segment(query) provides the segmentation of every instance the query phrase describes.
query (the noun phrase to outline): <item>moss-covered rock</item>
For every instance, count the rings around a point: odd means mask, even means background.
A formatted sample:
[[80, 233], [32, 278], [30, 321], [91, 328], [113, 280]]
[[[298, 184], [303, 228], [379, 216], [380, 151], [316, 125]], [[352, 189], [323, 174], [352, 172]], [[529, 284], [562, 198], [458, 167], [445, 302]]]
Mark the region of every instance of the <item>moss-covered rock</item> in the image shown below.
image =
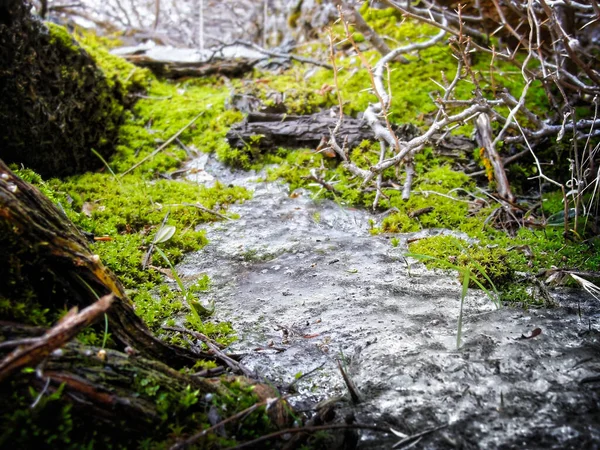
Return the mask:
[[[28, 8], [22, 1], [11, 1], [8, 6], [9, 22], [0, 25], [0, 157], [7, 162], [21, 163], [44, 176], [61, 176], [96, 169], [102, 166], [101, 160], [92, 153], [93, 148], [105, 159], [112, 153], [128, 100], [126, 90], [118, 79], [107, 78], [97, 66], [93, 58], [77, 44], [63, 27], [50, 23], [45, 24], [30, 16]], [[141, 87], [132, 81], [127, 87], [132, 90]]]

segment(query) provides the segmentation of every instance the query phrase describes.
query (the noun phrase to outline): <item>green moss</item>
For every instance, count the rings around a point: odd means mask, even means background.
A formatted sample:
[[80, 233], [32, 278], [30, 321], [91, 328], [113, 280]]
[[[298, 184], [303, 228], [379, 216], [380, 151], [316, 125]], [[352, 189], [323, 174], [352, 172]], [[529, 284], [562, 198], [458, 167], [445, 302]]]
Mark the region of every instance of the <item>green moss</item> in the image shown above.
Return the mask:
[[[0, 411], [11, 411], [3, 415], [0, 439], [0, 447], [10, 444], [19, 448], [39, 448], [58, 447], [67, 449], [80, 448], [81, 443], [74, 444], [71, 437], [73, 430], [73, 419], [71, 411], [71, 405], [60, 402], [64, 384], [59, 389], [52, 393], [41, 396], [38, 406], [34, 410], [24, 403], [28, 400], [32, 404], [38, 396], [38, 391], [30, 387], [29, 392], [30, 399], [25, 399], [15, 390], [0, 402]], [[5, 402], [10, 403], [12, 407], [8, 408]], [[45, 420], [38, 420], [41, 416]]]
[[[205, 222], [215, 220], [215, 216], [192, 206], [196, 204], [223, 213], [230, 204], [250, 198], [250, 192], [240, 187], [226, 187], [218, 183], [209, 188], [184, 181], [156, 180], [155, 175], [179, 166], [188, 155], [174, 144], [150, 159], [131, 174], [119, 177], [104, 173], [89, 173], [61, 180], [55, 179], [45, 183], [36, 173], [23, 169], [19, 174], [35, 184], [63, 209], [69, 218], [83, 230], [103, 239], [91, 244], [105, 265], [117, 274], [138, 307], [138, 312], [156, 332], [166, 320], [177, 314], [185, 315], [186, 308], [179, 294], [161, 286], [164, 278], [158, 270], [165, 270], [166, 262], [155, 252], [147, 269], [142, 269], [142, 261], [163, 218], [169, 213], [168, 225], [176, 226], [175, 236], [160, 246], [171, 263], [176, 264], [186, 252], [198, 250], [207, 243], [203, 232], [199, 227]], [[148, 73], [107, 52], [103, 42], [94, 35], [79, 33], [78, 38], [107, 74], [112, 87], [126, 96], [142, 88], [149, 88], [148, 95], [136, 104], [120, 128], [116, 154], [107, 162], [114, 172], [123, 172], [148, 155], [159, 145], [186, 126], [202, 110], [198, 119], [178, 137], [188, 148], [206, 151], [215, 151], [228, 147], [224, 138], [229, 123], [239, 120], [240, 114], [224, 110], [224, 103], [229, 91], [216, 79], [196, 80], [183, 83], [160, 82]], [[13, 304], [6, 299], [0, 299], [0, 311], [17, 318], [28, 316], [28, 323], [46, 323], [52, 320], [24, 290], [19, 296], [27, 301]], [[224, 342], [231, 342], [233, 332], [229, 323], [193, 324]], [[202, 279], [190, 289], [192, 294], [199, 296], [209, 281]], [[55, 38], [75, 44], [66, 31], [58, 26]], [[177, 337], [165, 336], [173, 341]], [[91, 334], [86, 339], [95, 339]]]
[[[93, 32], [78, 28], [74, 37], [84, 50], [89, 53], [104, 73], [111, 87], [118, 85], [123, 91], [123, 95], [128, 95], [147, 90], [151, 82], [155, 79], [150, 70], [133, 65], [124, 59], [109, 52], [109, 48], [115, 46], [119, 42], [105, 37], [98, 36]], [[70, 35], [66, 35], [71, 39]]]
[[[155, 251], [150, 262], [150, 268], [144, 269], [141, 264], [157, 230], [168, 212], [169, 218], [166, 224], [175, 226], [177, 231], [168, 242], [161, 244], [161, 248], [168, 256], [171, 263], [176, 264], [186, 252], [198, 250], [206, 244], [205, 232], [196, 228], [205, 222], [215, 220], [215, 216], [189, 205], [200, 204], [207, 208], [223, 212], [230, 204], [250, 198], [249, 192], [239, 187], [226, 187], [218, 183], [210, 188], [183, 181], [176, 182], [167, 180], [145, 181], [138, 175], [129, 175], [119, 179], [107, 174], [89, 173], [62, 181], [52, 180], [48, 183], [56, 191], [72, 199], [68, 212], [71, 219], [84, 230], [104, 239], [92, 244], [93, 251], [99, 255], [102, 262], [117, 275], [129, 292], [136, 306], [137, 313], [157, 332], [166, 320], [186, 310], [180, 294], [162, 284], [162, 275], [154, 268], [161, 267], [167, 269], [165, 261]], [[206, 324], [206, 332], [226, 341], [231, 333], [231, 329]], [[203, 279], [191, 290], [197, 293], [208, 286], [208, 280]]]
[[541, 307], [548, 306], [544, 296], [540, 295], [536, 288], [522, 283], [514, 283], [507, 286], [501, 291], [500, 300], [512, 306], [521, 307], [526, 309], [532, 307]]
[[[213, 404], [221, 411], [241, 411], [255, 404], [259, 400], [254, 391], [255, 387], [239, 378], [229, 379], [222, 379], [223, 383], [225, 389], [221, 391], [221, 395], [218, 399], [216, 398]], [[267, 430], [272, 426], [265, 407], [261, 407], [249, 415], [244, 420], [244, 427], [239, 429], [240, 434], [235, 437], [247, 440], [261, 436]]]
[[435, 257], [436, 261], [426, 262], [431, 267], [446, 268], [451, 264], [466, 268], [485, 285], [490, 286], [481, 276], [479, 270], [473, 261], [481, 265], [500, 291], [502, 301], [527, 306], [544, 305], [546, 301], [542, 295], [535, 294], [537, 287], [529, 284], [525, 281], [513, 282], [513, 274], [518, 272], [533, 273], [553, 267], [561, 269], [571, 269], [595, 271], [600, 264], [600, 243], [592, 240], [581, 243], [573, 243], [565, 244], [561, 231], [551, 228], [540, 230], [530, 230], [522, 227], [514, 238], [495, 230], [482, 228], [470, 234], [479, 240], [478, 244], [469, 245], [452, 237], [438, 236], [420, 240], [409, 246], [410, 252]]
[[[158, 146], [181, 130], [188, 126], [180, 135], [179, 140], [192, 150], [207, 152], [217, 152], [221, 154], [230, 149], [224, 137], [230, 125], [235, 122], [241, 120], [241, 114], [225, 110], [224, 103], [229, 93], [219, 80], [212, 79], [202, 79], [179, 83], [152, 81], [146, 97], [138, 101], [120, 131], [116, 157], [111, 162], [111, 166], [115, 172], [124, 172], [134, 165], [137, 161], [153, 152]], [[136, 173], [155, 174], [177, 168], [187, 154], [175, 142], [137, 168]], [[199, 113], [200, 115], [193, 124], [187, 126]]]
[[[214, 215], [189, 205], [197, 204], [224, 214], [229, 205], [251, 198], [247, 189], [217, 183], [209, 187], [188, 182], [157, 179], [158, 174], [179, 166], [187, 155], [177, 147], [170, 146], [128, 175], [119, 177], [108, 173], [88, 173], [68, 178], [45, 181], [36, 173], [26, 169], [19, 170], [19, 175], [36, 185], [82, 230], [102, 239], [90, 244], [103, 263], [115, 272], [126, 287], [138, 314], [158, 336], [173, 343], [188, 345], [179, 334], [168, 333], [160, 328], [163, 324], [181, 325], [195, 329], [226, 345], [236, 339], [230, 323], [207, 319], [200, 323], [190, 315], [182, 294], [164, 280], [168, 264], [154, 253], [147, 270], [142, 268], [142, 260], [167, 213], [167, 224], [177, 227], [175, 236], [159, 245], [173, 265], [182, 259], [183, 253], [199, 249], [207, 243], [201, 225], [216, 219]], [[159, 412], [161, 423], [148, 429], [148, 441], [135, 442], [128, 436], [113, 442], [113, 436], [103, 435], [71, 413], [71, 408], [59, 391], [55, 397], [45, 395], [34, 412], [29, 406], [38, 393], [32, 390], [31, 398], [23, 397], [22, 392], [32, 380], [21, 378], [18, 386], [5, 386], [10, 392], [3, 392], [0, 411], [9, 411], [4, 418], [0, 444], [8, 442], [24, 446], [72, 448], [96, 447], [169, 448], [175, 437], [187, 436], [209, 426], [206, 400], [192, 386], [180, 389], [147, 377], [138, 377], [135, 385], [141, 400], [153, 402]], [[126, 96], [143, 84], [149, 88], [148, 97], [140, 101], [127, 115], [125, 124], [120, 128], [117, 152], [108, 162], [112, 170], [121, 173], [148, 155], [159, 145], [187, 125], [201, 110], [205, 112], [179, 138], [190, 149], [222, 152], [229, 148], [223, 138], [229, 124], [240, 119], [240, 114], [224, 110], [224, 101], [229, 92], [215, 79], [180, 83], [162, 83], [137, 71], [125, 74], [131, 68], [109, 55], [100, 46], [94, 50], [110, 73], [111, 83]], [[37, 325], [50, 325], [61, 312], [44, 310], [33, 292], [28, 293], [24, 284], [19, 300], [0, 298], [0, 317]], [[202, 442], [208, 449], [235, 445], [237, 439], [252, 438], [273, 429], [265, 408], [259, 408], [228, 428], [228, 440], [211, 434]], [[225, 379], [211, 401], [221, 416], [226, 417], [254, 404], [258, 399], [252, 386], [239, 380]], [[205, 274], [195, 279], [184, 278], [190, 300], [193, 296], [204, 304], [211, 291], [210, 279]], [[86, 329], [77, 339], [85, 345], [102, 345], [103, 327]], [[203, 362], [204, 366], [211, 367], [215, 363]]]
[[[450, 264], [466, 269], [472, 277], [488, 288], [494, 287], [499, 288], [511, 281], [515, 270], [509, 264], [509, 255], [507, 250], [498, 246], [483, 246], [476, 244], [469, 244], [452, 236], [436, 236], [431, 238], [421, 239], [411, 244], [409, 248], [412, 253], [420, 255], [425, 255], [435, 258], [424, 262], [428, 267], [435, 268], [448, 269]], [[471, 282], [470, 287], [476, 287], [475, 283]], [[492, 286], [487, 278], [493, 282]]]
[[50, 43], [53, 45], [59, 44], [65, 48], [70, 49], [73, 51], [78, 51], [78, 47], [75, 42], [75, 41], [68, 31], [62, 26], [60, 26], [52, 22], [46, 22], [46, 25], [50, 34]]
[[45, 24], [27, 16], [1, 39], [4, 49], [2, 66], [7, 68], [0, 73], [0, 115], [2, 126], [0, 137], [0, 154], [5, 162], [22, 163], [45, 176], [61, 176], [94, 169], [102, 164], [90, 151], [93, 147], [106, 159], [114, 149], [114, 142], [127, 101], [126, 92], [119, 83], [113, 82], [97, 67], [92, 57], [79, 47], [65, 28], [52, 23]]

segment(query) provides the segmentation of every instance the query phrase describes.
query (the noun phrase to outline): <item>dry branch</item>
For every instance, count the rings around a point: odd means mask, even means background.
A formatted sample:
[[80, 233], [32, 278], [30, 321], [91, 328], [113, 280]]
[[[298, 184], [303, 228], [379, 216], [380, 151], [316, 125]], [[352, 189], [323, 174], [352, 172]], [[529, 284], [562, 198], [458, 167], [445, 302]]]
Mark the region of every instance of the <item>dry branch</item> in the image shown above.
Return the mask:
[[155, 156], [161, 151], [169, 145], [183, 133], [187, 129], [201, 116], [204, 114], [204, 110], [198, 114], [187, 124], [179, 130], [172, 136], [150, 154], [143, 158], [121, 174], [120, 176], [123, 176], [129, 173], [147, 161], [151, 159]]
[[475, 121], [477, 132], [477, 137], [481, 147], [485, 149], [485, 153], [492, 166], [497, 187], [498, 196], [510, 202], [514, 202], [514, 197], [511, 191], [509, 182], [505, 172], [503, 162], [495, 148], [494, 142], [492, 140], [492, 132], [490, 120], [488, 115], [482, 112]]
[[21, 368], [27, 366], [35, 366], [55, 349], [60, 347], [77, 335], [78, 333], [91, 324], [110, 308], [115, 298], [113, 294], [108, 294], [78, 313], [65, 317], [52, 328], [46, 332], [44, 336], [37, 338], [35, 342], [27, 346], [19, 347], [4, 358], [0, 363], [0, 383]]

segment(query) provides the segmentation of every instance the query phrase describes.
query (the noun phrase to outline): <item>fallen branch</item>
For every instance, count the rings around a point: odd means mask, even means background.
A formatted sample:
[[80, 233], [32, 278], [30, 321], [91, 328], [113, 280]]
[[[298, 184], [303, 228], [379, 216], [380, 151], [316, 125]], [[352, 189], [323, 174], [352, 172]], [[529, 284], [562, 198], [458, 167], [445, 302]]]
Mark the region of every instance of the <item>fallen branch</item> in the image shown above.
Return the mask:
[[69, 341], [85, 328], [91, 324], [101, 315], [107, 311], [115, 300], [114, 294], [108, 294], [84, 309], [81, 312], [70, 315], [64, 318], [56, 325], [39, 338], [35, 338], [35, 342], [25, 347], [19, 347], [4, 358], [0, 363], [0, 383], [21, 368], [27, 366], [36, 366], [55, 349], [61, 346]]
[[510, 186], [504, 167], [502, 160], [495, 148], [495, 142], [492, 138], [492, 133], [490, 119], [488, 115], [483, 113], [476, 118], [475, 123], [477, 131], [477, 138], [481, 146], [484, 148], [486, 155], [492, 166], [496, 183], [496, 188], [499, 196], [504, 199], [508, 200], [510, 202], [514, 202], [514, 196], [511, 191]]
[[232, 422], [250, 414], [259, 408], [265, 406], [269, 409], [276, 403], [279, 401], [285, 401], [285, 398], [271, 398], [255, 404], [233, 415], [202, 431], [197, 433], [184, 441], [171, 446], [169, 450], [180, 450], [186, 448], [195, 443], [200, 439], [206, 436], [211, 432], [215, 431], [228, 423]]
[[[240, 45], [250, 48], [270, 57], [274, 57], [297, 61], [298, 62], [310, 64], [329, 69], [334, 69], [330, 64], [315, 60], [311, 58], [302, 57], [294, 54], [278, 52], [266, 49], [255, 44], [254, 43], [242, 40], [237, 40], [229, 44], [224, 45], [222, 48], [229, 46]], [[218, 50], [213, 53], [214, 54], [218, 53]]]
[[347, 374], [342, 365], [338, 359], [337, 364], [342, 376], [345, 383], [349, 391], [351, 397], [354, 404], [357, 404], [361, 402], [361, 397], [354, 383]]
[[173, 79], [185, 77], [204, 77], [212, 75], [223, 75], [229, 77], [239, 77], [253, 70], [256, 61], [238, 61], [234, 60], [230, 61], [225, 60], [214, 63], [210, 63], [206, 61], [188, 62], [160, 60], [153, 59], [150, 56], [133, 54], [134, 55], [122, 55], [126, 60], [140, 67], [144, 67], [149, 69], [158, 76]]
[[288, 428], [271, 433], [233, 447], [229, 450], [237, 450], [245, 448], [261, 448], [256, 445], [288, 434], [307, 433], [314, 433], [320, 431], [355, 429], [362, 429], [379, 432], [387, 433], [391, 433], [390, 429], [388, 428], [378, 426], [355, 423], [351, 424], [337, 424], [312, 426], [297, 428]]
[[187, 124], [178, 131], [169, 139], [150, 154], [148, 155], [121, 174], [119, 175], [122, 177], [135, 169], [147, 161], [155, 156], [161, 151], [169, 145], [176, 139], [188, 128], [200, 117], [204, 114], [204, 110], [197, 115]]
[[244, 366], [243, 364], [239, 363], [221, 351], [219, 344], [201, 333], [200, 333], [182, 328], [175, 327], [163, 326], [163, 329], [190, 334], [203, 342], [215, 356], [219, 360], [236, 372], [241, 373], [250, 378], [256, 378], [256, 374], [252, 371]]

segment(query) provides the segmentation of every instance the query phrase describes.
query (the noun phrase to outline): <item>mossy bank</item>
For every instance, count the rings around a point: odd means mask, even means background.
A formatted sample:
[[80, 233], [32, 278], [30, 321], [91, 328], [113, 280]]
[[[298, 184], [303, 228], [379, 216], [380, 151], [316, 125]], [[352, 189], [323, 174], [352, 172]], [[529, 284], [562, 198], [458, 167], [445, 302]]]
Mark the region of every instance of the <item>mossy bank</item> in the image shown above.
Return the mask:
[[[75, 33], [87, 53], [83, 52], [64, 28], [49, 24], [49, 45], [65, 47], [94, 61], [103, 71], [100, 76], [112, 100], [120, 96], [119, 106], [106, 111], [114, 136], [105, 142], [114, 152], [112, 156], [87, 142], [87, 150], [99, 171], [60, 178], [43, 177], [26, 166], [13, 164], [13, 168], [19, 176], [37, 186], [88, 236], [93, 251], [121, 280], [134, 304], [136, 312], [156, 334], [171, 343], [190, 346], [181, 334], [163, 330], [163, 325], [177, 325], [201, 332], [225, 346], [236, 338], [231, 324], [210, 318], [210, 280], [204, 275], [191, 279], [181, 279], [173, 269], [184, 253], [201, 249], [206, 243], [202, 225], [225, 216], [230, 205], [250, 199], [251, 193], [244, 188], [213, 183], [210, 187], [172, 178], [171, 173], [179, 169], [190, 152], [214, 151], [225, 145], [224, 135], [228, 124], [241, 116], [224, 110], [224, 101], [228, 93], [221, 80], [207, 79], [176, 83], [157, 80], [150, 73], [111, 55], [102, 41], [87, 33]], [[224, 417], [243, 410], [263, 398], [247, 380], [223, 377], [215, 383], [214, 393], [208, 398], [198, 386], [155, 380], [124, 371], [126, 366], [113, 367], [113, 378], [106, 377], [105, 366], [100, 358], [96, 368], [88, 367], [86, 374], [97, 373], [99, 385], [119, 377], [131, 388], [126, 380], [133, 376], [140, 401], [160, 414], [149, 421], [142, 440], [139, 434], [123, 435], [114, 432], [115, 423], [102, 422], [90, 427], [89, 416], [74, 410], [62, 388], [43, 394], [44, 388], [33, 368], [25, 370], [19, 379], [4, 385], [8, 390], [0, 407], [4, 425], [0, 433], [0, 443], [45, 447], [58, 444], [61, 448], [168, 448], [176, 439], [209, 426], [208, 413], [213, 410]], [[47, 309], [21, 272], [13, 271], [15, 289], [10, 296], [0, 298], [0, 317], [26, 325], [51, 326], [68, 310]], [[79, 353], [106, 351], [112, 364], [124, 357], [112, 348], [111, 325], [103, 322], [87, 329], [63, 351]], [[262, 407], [246, 417], [243, 428], [230, 433], [228, 438], [211, 435], [200, 444], [202, 448], [224, 448], [272, 429], [272, 422]], [[215, 367], [215, 362], [199, 360], [196, 366], [183, 369], [185, 375]], [[179, 140], [152, 157], [146, 158], [179, 130]], [[174, 231], [169, 239], [155, 240], [157, 232], [167, 226]], [[72, 69], [73, 81], [77, 84], [76, 69]]]

